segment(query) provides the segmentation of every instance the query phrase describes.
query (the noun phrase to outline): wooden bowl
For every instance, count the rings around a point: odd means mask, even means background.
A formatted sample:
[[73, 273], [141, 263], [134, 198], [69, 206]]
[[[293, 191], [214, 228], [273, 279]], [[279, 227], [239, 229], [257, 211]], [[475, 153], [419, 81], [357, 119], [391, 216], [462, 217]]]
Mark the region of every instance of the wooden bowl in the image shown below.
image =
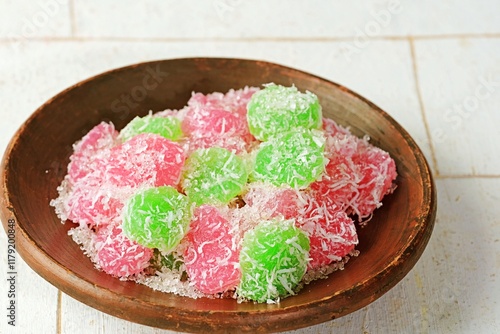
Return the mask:
[[[151, 326], [189, 332], [264, 332], [289, 330], [321, 323], [353, 312], [376, 300], [404, 277], [420, 257], [431, 235], [436, 214], [436, 193], [430, 170], [422, 153], [408, 133], [387, 114], [375, 105], [344, 87], [313, 75], [267, 62], [235, 59], [193, 58], [166, 60], [139, 64], [114, 70], [83, 81], [57, 95], [39, 108], [22, 126], [11, 140], [2, 161], [0, 212], [5, 230], [10, 220], [16, 223], [16, 247], [25, 261], [40, 275], [65, 293], [94, 308], [127, 320]], [[183, 108], [193, 91], [206, 93], [259, 85], [270, 82], [296, 86], [301, 90], [308, 90], [317, 94], [323, 107], [324, 115], [351, 129], [358, 136], [368, 134], [374, 144], [389, 152], [395, 160], [399, 174], [396, 191], [384, 199], [384, 205], [378, 209], [367, 227], [359, 229], [359, 257], [350, 260], [343, 271], [334, 272], [326, 279], [314, 281], [297, 295], [284, 299], [277, 305], [242, 303], [229, 299], [193, 299], [154, 291], [148, 287], [130, 282], [123, 282], [97, 270], [66, 233], [74, 224], [60, 222], [48, 202], [58, 196], [56, 189], [65, 175], [73, 144], [100, 121], [112, 121], [119, 130], [135, 116], [171, 108]]]

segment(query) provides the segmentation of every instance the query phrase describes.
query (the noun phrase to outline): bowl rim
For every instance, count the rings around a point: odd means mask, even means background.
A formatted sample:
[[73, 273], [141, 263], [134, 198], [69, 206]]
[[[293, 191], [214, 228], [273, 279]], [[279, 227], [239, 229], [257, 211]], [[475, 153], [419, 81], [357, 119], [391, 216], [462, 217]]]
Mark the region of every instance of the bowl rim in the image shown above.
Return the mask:
[[[304, 71], [279, 64], [260, 60], [212, 57], [187, 57], [155, 60], [137, 63], [112, 69], [89, 77], [59, 92], [36, 109], [15, 132], [4, 153], [1, 164], [0, 197], [0, 215], [6, 232], [8, 219], [14, 219], [16, 223], [16, 249], [27, 264], [38, 274], [65, 293], [95, 308], [107, 313], [110, 311], [97, 300], [108, 294], [108, 298], [124, 296], [95, 283], [71, 271], [48, 254], [21, 226], [11, 201], [7, 181], [10, 172], [9, 167], [10, 156], [18, 142], [34, 119], [51, 103], [65, 94], [100, 77], [116, 74], [138, 66], [153, 65], [163, 62], [180, 61], [231, 60], [260, 63], [292, 71], [320, 81], [338, 89], [367, 105], [381, 116], [402, 135], [414, 155], [419, 175], [423, 183], [423, 197], [425, 205], [422, 209], [423, 215], [419, 217], [422, 228], [417, 229], [396, 254], [393, 261], [376, 273], [348, 289], [342, 290], [312, 302], [318, 307], [310, 309], [310, 315], [315, 320], [300, 327], [313, 325], [327, 320], [314, 317], [319, 309], [333, 313], [336, 296], [350, 292], [367, 293], [371, 295], [364, 304], [354, 309], [348, 309], [344, 315], [355, 311], [379, 298], [401, 280], [411, 269], [420, 257], [430, 238], [435, 222], [437, 202], [436, 189], [429, 165], [421, 150], [407, 131], [386, 112], [366, 98], [343, 86], [332, 81]], [[211, 311], [190, 309], [184, 320], [193, 321], [205, 325], [204, 318], [218, 314], [231, 314], [236, 316], [223, 327], [212, 328], [215, 332], [224, 331], [229, 328], [255, 331], [255, 326], [245, 327], [241, 320], [247, 318], [247, 323], [262, 315], [274, 315], [280, 322], [285, 319], [294, 320], [298, 317], [304, 317], [304, 309], [302, 304], [268, 310], [217, 310]], [[385, 283], [376, 291], [364, 291], [367, 282], [384, 279], [391, 272], [397, 278]], [[142, 324], [163, 328], [183, 330], [183, 326], [166, 326], [166, 322], [157, 325], [149, 322]], [[77, 283], [84, 286], [86, 291], [84, 295], [70, 288]], [[151, 307], [156, 308], [178, 310], [178, 307], [169, 307], [148, 302]], [[138, 322], [135, 318], [125, 314], [111, 314], [127, 320]], [[125, 295], [125, 306], [138, 301]], [[411, 259], [410, 267], [401, 272], [401, 265]], [[272, 330], [287, 330], [299, 327], [276, 327]], [[417, 241], [422, 249], [417, 250], [413, 247]], [[59, 283], [62, 277], [69, 285]], [[416, 257], [414, 251], [419, 253]]]

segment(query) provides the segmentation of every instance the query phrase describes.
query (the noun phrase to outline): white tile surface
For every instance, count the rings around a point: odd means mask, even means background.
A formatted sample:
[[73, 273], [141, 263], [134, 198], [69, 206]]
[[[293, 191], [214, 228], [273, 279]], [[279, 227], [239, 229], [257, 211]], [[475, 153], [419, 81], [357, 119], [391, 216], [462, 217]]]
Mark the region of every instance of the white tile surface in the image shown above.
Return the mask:
[[[400, 36], [405, 35], [436, 36], [450, 34], [477, 34], [500, 33], [500, 23], [497, 18], [500, 7], [500, 3], [495, 1], [481, 0], [477, 1], [467, 0], [441, 1], [426, 0], [420, 1], [402, 0], [398, 1], [401, 5], [401, 13], [398, 15], [394, 15], [394, 20], [388, 27], [392, 35]], [[378, 1], [370, 1], [372, 4]]]
[[35, 1], [29, 0], [18, 0], [14, 1], [0, 1], [0, 38], [4, 38], [21, 43], [23, 43], [33, 38], [42, 37], [54, 37], [69, 36], [71, 32], [71, 28], [69, 12], [68, 0], [39, 0]]
[[429, 332], [482, 333], [496, 333], [500, 327], [500, 312], [498, 275], [500, 271], [500, 226], [499, 222], [500, 210], [498, 203], [500, 199], [498, 190], [500, 179], [454, 179], [438, 180], [437, 185], [439, 190], [438, 203], [438, 217], [434, 233], [426, 254], [431, 256], [422, 265], [420, 273], [423, 294], [421, 300], [428, 314], [429, 320], [438, 330]]
[[368, 333], [372, 334], [397, 333], [495, 333], [500, 327], [500, 304], [495, 296], [500, 294], [498, 275], [500, 267], [500, 225], [497, 218], [500, 214], [500, 210], [497, 204], [500, 199], [497, 189], [500, 185], [500, 179], [448, 179], [437, 181], [439, 209], [435, 228], [428, 246], [420, 260], [410, 273], [395, 287], [382, 297], [370, 305], [354, 313], [333, 321], [305, 329], [297, 330], [292, 333]]
[[120, 333], [143, 334], [164, 334], [177, 333], [174, 331], [164, 330], [125, 321], [89, 307], [66, 295], [63, 295], [61, 305], [62, 312], [61, 317], [61, 333], [85, 334], [90, 333]]
[[[415, 1], [404, 0], [336, 1], [246, 1], [240, 0], [170, 1], [52, 0], [0, 1], [0, 153], [23, 121], [42, 103], [65, 88], [85, 78], [113, 68], [143, 61], [177, 57], [208, 56], [236, 57], [268, 60], [301, 69], [340, 83], [366, 97], [387, 111], [409, 131], [432, 164], [431, 144], [438, 164], [432, 166], [438, 178], [438, 217], [433, 235], [425, 252], [413, 270], [395, 287], [374, 303], [352, 314], [330, 322], [290, 332], [294, 334], [331, 333], [500, 333], [500, 286], [497, 281], [500, 274], [500, 231], [499, 218], [500, 182], [499, 156], [496, 144], [500, 138], [500, 21], [498, 17], [500, 2], [495, 0]], [[35, 273], [18, 257], [19, 268], [18, 303], [18, 333], [171, 333], [121, 320], [90, 308], [64, 295], [58, 304], [57, 290]], [[431, 139], [429, 143], [418, 98], [420, 90]], [[0, 305], [4, 305], [8, 288], [3, 278], [0, 287]], [[453, 106], [473, 103], [476, 97], [478, 104], [460, 113]], [[0, 323], [0, 333], [12, 333], [4, 318]], [[416, 56], [413, 60], [408, 35], [415, 35], [414, 48]], [[6, 237], [3, 231], [0, 235], [0, 250], [6, 249]], [[7, 262], [6, 253], [2, 250], [0, 269]], [[395, 3], [401, 5], [395, 10], [390, 10]], [[414, 77], [414, 60], [418, 76]]]
[[239, 0], [179, 1], [150, 0], [139, 2], [130, 0], [118, 2], [110, 0], [76, 1], [75, 8], [78, 13], [77, 20], [77, 35], [82, 36], [89, 36], [133, 38], [199, 38], [212, 37], [225, 38], [254, 37], [321, 38], [356, 37], [361, 42], [368, 37], [417, 35], [433, 35], [469, 33], [500, 33], [500, 24], [496, 14], [500, 9], [498, 2], [485, 0], [475, 1], [467, 0], [438, 2], [430, 0], [419, 1], [403, 0], [343, 1], [329, 1], [315, 0], [306, 2], [298, 0], [289, 1], [285, 0], [271, 1], [260, 0], [252, 1]]
[[[398, 285], [372, 304], [354, 313], [330, 322], [289, 332], [295, 334], [326, 333], [422, 333], [492, 333], [500, 328], [500, 319], [496, 318], [500, 311], [500, 304], [495, 296], [500, 294], [498, 275], [500, 267], [500, 226], [497, 218], [500, 214], [500, 208], [496, 204], [500, 198], [497, 190], [500, 186], [500, 179], [445, 179], [437, 181], [439, 209], [435, 228], [428, 246], [422, 257], [414, 268]], [[113, 333], [117, 331], [127, 333], [170, 333], [120, 320], [90, 308], [64, 295], [62, 301], [62, 333]]]
[[238, 37], [292, 37], [329, 36], [337, 31], [342, 35], [350, 35], [349, 25], [344, 28], [342, 24], [347, 22], [341, 17], [350, 16], [356, 21], [363, 22], [364, 13], [362, 5], [352, 5], [339, 1], [329, 4], [324, 1], [315, 0], [305, 3], [301, 1], [246, 1], [240, 0], [180, 1], [167, 1], [149, 0], [142, 3], [131, 1], [126, 1], [119, 4], [112, 1], [93, 1], [77, 2], [76, 7], [80, 14], [77, 23], [78, 35], [83, 36], [155, 37], [160, 38], [192, 38], [215, 37], [231, 38]]
[[421, 41], [415, 42], [418, 70], [423, 100], [429, 123], [431, 135], [434, 143], [439, 172], [444, 175], [500, 175], [500, 156], [497, 143], [500, 142], [500, 39], [482, 38], [470, 39], [469, 38]]
[[[12, 42], [0, 46], [0, 55], [9, 60], [0, 66], [0, 75], [10, 79], [3, 82], [4, 88], [0, 93], [10, 103], [15, 103], [10, 108], [22, 109], [22, 113], [13, 113], [7, 116], [14, 122], [6, 123], [8, 133], [12, 133], [17, 128], [11, 124], [20, 124], [36, 107], [55, 94], [67, 87], [83, 79], [109, 69], [139, 62], [164, 58], [203, 56], [234, 57], [257, 59], [270, 61], [297, 68], [319, 75], [348, 87], [382, 107], [407, 129], [423, 150], [429, 160], [431, 156], [415, 90], [409, 46], [408, 41], [372, 41], [355, 53], [346, 55], [343, 50], [343, 42], [179, 42], [172, 43], [158, 42], [33, 42], [28, 45], [23, 45], [15, 58], [9, 56], [12, 52]], [[20, 87], [24, 87], [27, 98], [20, 101], [9, 99]], [[49, 59], [43, 63], [36, 63], [37, 58]], [[28, 68], [21, 65], [26, 63], [34, 64]]]
[[[36, 333], [42, 330], [47, 333], [55, 333], [57, 325], [57, 296], [58, 290], [38, 275], [24, 262], [19, 254], [15, 254], [15, 262], [14, 266], [16, 274], [14, 275], [7, 274], [7, 239], [6, 234], [2, 231], [0, 238], [1, 251], [0, 260], [2, 272], [0, 278], [2, 282], [0, 285], [0, 299], [2, 307], [2, 318], [0, 322], [0, 333]], [[8, 313], [7, 308], [11, 299], [8, 295], [12, 293], [15, 293], [15, 327], [8, 325], [6, 321], [11, 321], [12, 319], [7, 318]], [[10, 289], [10, 283], [6, 280], [14, 276], [14, 288]]]

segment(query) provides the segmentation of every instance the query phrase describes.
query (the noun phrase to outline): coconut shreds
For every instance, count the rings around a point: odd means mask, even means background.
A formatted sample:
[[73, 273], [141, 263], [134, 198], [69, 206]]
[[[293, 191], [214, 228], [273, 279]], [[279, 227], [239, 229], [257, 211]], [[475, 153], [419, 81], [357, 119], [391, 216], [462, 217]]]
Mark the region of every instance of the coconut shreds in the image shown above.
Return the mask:
[[[382, 204], [382, 198], [395, 190], [396, 165], [388, 153], [370, 144], [367, 136], [359, 138], [332, 120], [323, 118], [321, 107], [316, 96], [310, 92], [300, 93], [296, 87], [285, 87], [269, 84], [263, 89], [248, 87], [223, 93], [193, 93], [186, 106], [179, 110], [166, 110], [138, 118], [120, 134], [111, 123], [100, 123], [74, 145], [67, 174], [58, 189], [59, 196], [49, 203], [63, 223], [69, 220], [77, 224], [67, 232], [98, 269], [123, 280], [132, 281], [162, 292], [193, 298], [231, 298], [241, 302], [279, 303], [282, 298], [296, 294], [306, 285], [317, 279], [324, 279], [337, 270], [342, 270], [351, 257], [358, 256], [356, 225], [364, 226]], [[133, 226], [127, 209], [134, 196], [150, 188], [168, 187], [194, 204], [178, 210], [178, 215], [152, 207], [146, 222]], [[175, 231], [177, 240], [168, 240], [168, 247], [150, 248], [141, 239], [153, 237], [152, 232], [140, 226], [150, 226], [153, 218], [165, 223], [165, 229], [156, 226], [154, 230]], [[169, 139], [146, 129], [151, 120], [160, 117], [168, 118], [166, 134], [175, 138]], [[268, 260], [276, 265], [271, 269], [264, 269]], [[138, 217], [144, 212], [138, 211], [133, 214]]]
[[80, 245], [80, 247], [85, 255], [89, 257], [93, 263], [97, 265], [97, 253], [98, 251], [96, 247], [95, 238], [95, 234], [88, 226], [82, 225], [81, 226], [75, 227], [69, 230], [68, 233], [76, 243]]
[[[182, 279], [183, 274], [182, 265], [180, 270], [174, 270], [166, 267], [162, 267], [154, 272], [151, 276], [143, 273], [125, 278], [128, 280], [143, 284], [155, 290], [167, 293], [173, 293], [182, 296], [189, 297], [194, 299], [203, 297], [212, 298], [218, 298], [225, 297], [237, 299], [239, 303], [246, 301], [245, 299], [240, 297], [233, 291], [228, 291], [223, 294], [205, 294], [196, 289], [191, 283]], [[359, 255], [359, 251], [353, 250], [351, 253], [339, 261], [306, 272], [298, 286], [294, 289], [294, 293], [297, 293], [306, 285], [317, 279], [326, 279], [332, 273], [338, 270], [343, 270], [345, 265], [351, 257], [355, 257]], [[94, 232], [89, 228], [85, 226], [78, 226], [69, 230], [68, 233], [77, 244], [79, 244], [84, 254], [90, 258], [92, 262], [96, 263], [97, 250], [94, 241]], [[268, 303], [276, 303], [278, 300], [269, 300]], [[97, 264], [95, 268], [100, 269]]]

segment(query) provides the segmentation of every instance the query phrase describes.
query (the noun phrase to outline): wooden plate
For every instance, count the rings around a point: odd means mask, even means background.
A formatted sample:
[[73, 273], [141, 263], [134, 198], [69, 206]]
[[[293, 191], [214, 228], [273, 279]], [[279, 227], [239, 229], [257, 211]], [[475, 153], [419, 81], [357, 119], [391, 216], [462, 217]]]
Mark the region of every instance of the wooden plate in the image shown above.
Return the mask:
[[[16, 222], [16, 246], [23, 259], [39, 274], [65, 293], [96, 309], [124, 319], [151, 326], [189, 332], [232, 332], [237, 331], [260, 332], [289, 330], [321, 323], [353, 312], [376, 300], [404, 277], [419, 259], [430, 237], [434, 224], [436, 209], [435, 188], [428, 165], [422, 153], [408, 133], [380, 108], [344, 87], [313, 75], [267, 62], [235, 59], [192, 58], [159, 61], [139, 64], [111, 71], [86, 80], [62, 92], [41, 106], [22, 126], [11, 140], [2, 161], [0, 212], [5, 230], [10, 219]], [[61, 224], [49, 202], [57, 196], [57, 188], [65, 174], [73, 144], [100, 121], [112, 121], [119, 130], [135, 116], [171, 108], [183, 108], [193, 91], [207, 93], [260, 85], [269, 82], [296, 86], [301, 90], [308, 90], [317, 94], [323, 107], [324, 115], [351, 129], [358, 136], [368, 134], [374, 144], [389, 152], [395, 160], [398, 170], [397, 191], [384, 199], [384, 205], [376, 211], [368, 226], [359, 230], [360, 256], [349, 261], [344, 270], [333, 273], [326, 279], [316, 281], [305, 287], [298, 295], [287, 298], [277, 305], [241, 303], [228, 299], [192, 299], [154, 291], [146, 286], [121, 281], [97, 270], [67, 234], [73, 223]]]

